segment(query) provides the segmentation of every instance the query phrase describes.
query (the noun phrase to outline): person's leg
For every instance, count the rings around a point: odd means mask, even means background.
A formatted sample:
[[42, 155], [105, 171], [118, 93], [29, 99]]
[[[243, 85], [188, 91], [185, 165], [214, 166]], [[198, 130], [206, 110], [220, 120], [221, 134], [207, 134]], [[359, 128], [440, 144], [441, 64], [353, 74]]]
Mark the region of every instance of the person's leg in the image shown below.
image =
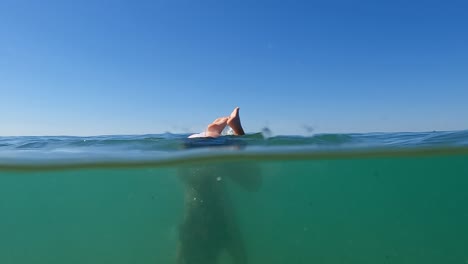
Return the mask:
[[233, 129], [234, 133], [234, 135], [244, 135], [245, 133], [242, 127], [240, 120], [239, 111], [239, 107], [236, 107], [233, 111], [229, 117], [227, 121], [227, 125], [228, 125]]
[[226, 126], [227, 125], [228, 117], [222, 117], [218, 118], [210, 124], [207, 127], [205, 134], [208, 137], [219, 137]]
[[189, 138], [204, 137], [213, 137], [215, 138], [221, 136], [221, 134], [226, 125], [230, 126], [234, 132], [234, 135], [244, 135], [245, 133], [242, 127], [240, 120], [239, 111], [239, 107], [236, 107], [232, 112], [229, 117], [220, 117], [216, 119], [210, 124], [208, 125], [206, 131], [205, 129], [204, 135], [196, 134], [189, 136]]

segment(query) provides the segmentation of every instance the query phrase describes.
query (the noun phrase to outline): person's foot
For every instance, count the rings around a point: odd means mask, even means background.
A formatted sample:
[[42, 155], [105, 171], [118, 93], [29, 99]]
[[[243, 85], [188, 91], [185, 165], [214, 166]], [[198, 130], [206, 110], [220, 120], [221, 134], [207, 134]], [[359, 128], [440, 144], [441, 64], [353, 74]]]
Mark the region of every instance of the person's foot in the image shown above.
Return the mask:
[[209, 124], [205, 133], [207, 137], [219, 137], [226, 126], [227, 124], [228, 117], [222, 117], [218, 118], [210, 124]]
[[240, 121], [239, 111], [239, 107], [236, 107], [231, 114], [227, 120], [227, 125], [229, 125], [233, 130], [235, 135], [243, 135], [245, 134]]

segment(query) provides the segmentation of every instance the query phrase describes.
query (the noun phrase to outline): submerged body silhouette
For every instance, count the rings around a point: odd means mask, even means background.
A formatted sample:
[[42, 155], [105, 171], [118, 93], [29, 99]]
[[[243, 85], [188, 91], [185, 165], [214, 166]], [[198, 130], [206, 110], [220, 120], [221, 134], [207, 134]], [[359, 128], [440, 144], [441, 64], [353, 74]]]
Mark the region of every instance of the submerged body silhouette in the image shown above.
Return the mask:
[[189, 173], [181, 176], [185, 186], [184, 213], [184, 217], [179, 230], [179, 241], [177, 259], [177, 264], [214, 264], [218, 262], [219, 257], [224, 249], [231, 256], [233, 263], [240, 264], [247, 264], [247, 257], [241, 232], [239, 228], [233, 206], [226, 188], [226, 181], [221, 174], [219, 168], [206, 166], [202, 168], [199, 167], [187, 169]]
[[[222, 252], [226, 250], [235, 264], [247, 264], [247, 256], [241, 232], [238, 225], [233, 207], [226, 186], [227, 178], [250, 191], [257, 191], [261, 184], [261, 176], [257, 167], [249, 166], [245, 163], [232, 163], [227, 163], [207, 165], [199, 165], [182, 169], [180, 177], [184, 185], [185, 192], [183, 220], [179, 229], [179, 240], [177, 252], [177, 264], [216, 264]], [[237, 149], [242, 146], [242, 142], [227, 138], [220, 137], [223, 130], [226, 126], [230, 126], [236, 136], [240, 136], [245, 134], [240, 121], [239, 109], [237, 106], [228, 117], [221, 117], [214, 120], [203, 133], [191, 135], [184, 145], [185, 148], [206, 147], [227, 147]]]

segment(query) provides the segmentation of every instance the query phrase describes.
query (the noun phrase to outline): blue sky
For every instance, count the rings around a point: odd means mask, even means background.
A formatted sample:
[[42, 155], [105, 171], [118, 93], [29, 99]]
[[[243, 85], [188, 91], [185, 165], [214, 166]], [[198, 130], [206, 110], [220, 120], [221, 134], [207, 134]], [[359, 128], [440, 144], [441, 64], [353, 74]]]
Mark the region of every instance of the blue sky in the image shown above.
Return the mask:
[[187, 0], [121, 1], [59, 0], [51, 1], [1, 0], [0, 5], [0, 135], [77, 135], [173, 133], [198, 132], [217, 116], [228, 115], [235, 106], [240, 106], [245, 131], [256, 132], [267, 126], [276, 134], [308, 134], [311, 128], [317, 133], [455, 130], [468, 129], [468, 4], [464, 1], [337, 1], [203, 1]]

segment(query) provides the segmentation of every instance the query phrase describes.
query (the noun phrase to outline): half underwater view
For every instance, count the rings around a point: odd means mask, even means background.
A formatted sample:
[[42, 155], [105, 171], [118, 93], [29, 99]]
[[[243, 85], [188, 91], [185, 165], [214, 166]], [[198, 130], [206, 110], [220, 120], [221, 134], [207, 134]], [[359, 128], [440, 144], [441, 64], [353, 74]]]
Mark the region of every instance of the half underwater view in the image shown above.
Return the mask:
[[291, 136], [267, 137], [260, 133], [238, 137], [200, 138], [188, 139], [186, 134], [164, 134], [129, 136], [67, 137], [0, 137], [0, 259], [2, 264], [45, 263], [49, 264], [76, 263], [204, 264], [289, 263], [369, 263], [468, 263], [468, 131], [448, 132], [340, 134], [320, 134], [307, 137]]

